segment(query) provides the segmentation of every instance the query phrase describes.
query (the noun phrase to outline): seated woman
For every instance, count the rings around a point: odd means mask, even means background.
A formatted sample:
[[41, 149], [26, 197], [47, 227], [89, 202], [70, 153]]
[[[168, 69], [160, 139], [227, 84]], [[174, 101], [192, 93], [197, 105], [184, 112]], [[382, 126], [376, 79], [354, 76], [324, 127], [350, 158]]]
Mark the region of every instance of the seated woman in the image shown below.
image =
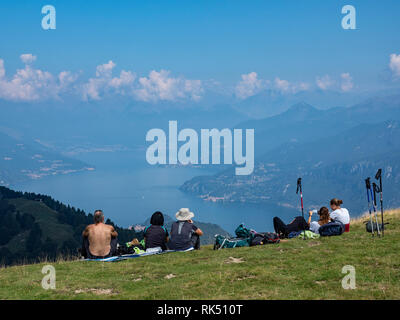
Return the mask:
[[289, 224], [285, 224], [279, 217], [274, 217], [273, 219], [273, 223], [275, 231], [280, 237], [281, 238], [287, 238], [290, 233], [292, 232], [296, 232], [304, 230], [309, 230], [309, 226], [305, 220], [302, 216], [296, 216]]
[[172, 224], [171, 231], [171, 238], [168, 244], [169, 249], [182, 251], [194, 248], [195, 250], [200, 249], [200, 237], [204, 234], [198, 227], [193, 224], [192, 218], [194, 217], [194, 213], [190, 212], [188, 208], [181, 208], [176, 214], [177, 221]]
[[345, 232], [349, 232], [350, 222], [350, 218], [349, 211], [344, 208], [340, 208], [343, 203], [343, 201], [336, 198], [335, 198], [330, 201], [330, 206], [332, 210], [331, 214], [330, 212], [330, 217], [332, 221], [338, 221], [344, 224], [345, 226]]
[[161, 212], [157, 211], [152, 216], [150, 222], [150, 226], [146, 227], [144, 231], [145, 246], [145, 250], [150, 248], [161, 247], [162, 251], [167, 250], [167, 244], [169, 235], [168, 232], [164, 226], [164, 217]]
[[[309, 230], [317, 234], [319, 234], [319, 229], [321, 226], [326, 224], [330, 222], [330, 216], [328, 208], [324, 207], [323, 206], [320, 210], [316, 212], [316, 210], [312, 211], [309, 211], [309, 216], [308, 220]], [[314, 212], [318, 213], [319, 217], [319, 220], [317, 221], [313, 221], [311, 222], [312, 215]]]

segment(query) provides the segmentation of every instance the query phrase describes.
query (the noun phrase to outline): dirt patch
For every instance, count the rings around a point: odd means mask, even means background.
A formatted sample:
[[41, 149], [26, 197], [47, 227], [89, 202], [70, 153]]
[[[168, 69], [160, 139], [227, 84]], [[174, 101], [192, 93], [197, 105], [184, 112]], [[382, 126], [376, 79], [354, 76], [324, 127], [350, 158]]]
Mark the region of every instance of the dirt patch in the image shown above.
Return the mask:
[[243, 260], [243, 258], [239, 258], [229, 257], [225, 262], [226, 264], [235, 263], [241, 263], [245, 262]]
[[74, 291], [75, 294], [86, 293], [93, 293], [97, 295], [110, 295], [115, 294], [117, 293], [112, 290], [114, 289], [105, 289], [93, 288], [90, 288], [86, 289], [79, 289]]
[[318, 246], [322, 243], [318, 241], [312, 241], [308, 243], [308, 245], [309, 247]]
[[254, 275], [247, 275], [249, 276], [240, 277], [235, 280], [240, 281], [241, 281], [249, 279], [256, 278], [256, 276]]

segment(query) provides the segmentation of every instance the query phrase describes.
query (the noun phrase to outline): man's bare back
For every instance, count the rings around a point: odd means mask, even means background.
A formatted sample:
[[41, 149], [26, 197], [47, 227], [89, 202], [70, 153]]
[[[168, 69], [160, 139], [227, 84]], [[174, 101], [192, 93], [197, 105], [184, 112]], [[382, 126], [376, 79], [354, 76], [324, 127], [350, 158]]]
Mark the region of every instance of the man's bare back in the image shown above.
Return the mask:
[[83, 237], [88, 237], [89, 243], [89, 249], [91, 254], [97, 256], [105, 256], [110, 253], [111, 245], [110, 247], [111, 238], [117, 237], [117, 233], [113, 226], [102, 223], [98, 223], [96, 224], [92, 224], [86, 227], [85, 231], [83, 233]]

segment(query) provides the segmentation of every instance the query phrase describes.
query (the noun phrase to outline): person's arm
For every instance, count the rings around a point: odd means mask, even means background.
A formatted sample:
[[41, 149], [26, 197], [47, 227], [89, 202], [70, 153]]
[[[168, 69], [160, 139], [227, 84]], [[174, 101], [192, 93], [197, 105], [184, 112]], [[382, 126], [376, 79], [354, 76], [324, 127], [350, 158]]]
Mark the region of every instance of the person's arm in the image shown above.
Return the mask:
[[309, 227], [311, 222], [313, 211], [309, 211], [309, 215], [307, 223]]
[[82, 235], [84, 237], [88, 237], [89, 235], [89, 226], [86, 226], [86, 227], [83, 232]]
[[202, 230], [194, 225], [193, 224], [193, 229], [194, 233], [198, 235], [198, 236], [202, 236], [203, 234]]
[[[193, 225], [193, 229], [194, 233], [198, 235], [198, 236], [202, 236], [203, 234], [202, 230], [197, 227]], [[193, 221], [192, 220], [188, 220], [189, 223], [193, 224]]]
[[117, 238], [118, 236], [118, 234], [112, 225], [111, 227], [111, 237], [113, 238]]

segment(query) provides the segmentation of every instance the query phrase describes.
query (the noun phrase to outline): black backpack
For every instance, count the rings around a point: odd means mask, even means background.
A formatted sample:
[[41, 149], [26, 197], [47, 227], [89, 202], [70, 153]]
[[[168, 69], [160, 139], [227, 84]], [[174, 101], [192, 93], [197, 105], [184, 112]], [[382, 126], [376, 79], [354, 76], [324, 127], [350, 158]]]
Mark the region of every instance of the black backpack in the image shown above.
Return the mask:
[[334, 236], [341, 235], [345, 230], [345, 225], [342, 223], [338, 221], [333, 221], [321, 226], [320, 225], [319, 232], [320, 236]]
[[252, 235], [251, 246], [259, 245], [270, 244], [279, 243], [280, 241], [279, 235], [275, 233], [269, 232], [265, 232], [267, 233], [253, 233]]
[[[373, 225], [373, 230], [376, 231], [377, 231], [377, 223], [375, 222], [374, 221], [371, 227], [371, 221], [367, 221], [369, 222], [366, 222], [366, 231], [372, 233], [372, 227]], [[384, 226], [390, 223], [385, 223], [382, 225], [383, 224], [378, 224], [379, 228], [380, 232], [381, 231], [385, 228]]]

